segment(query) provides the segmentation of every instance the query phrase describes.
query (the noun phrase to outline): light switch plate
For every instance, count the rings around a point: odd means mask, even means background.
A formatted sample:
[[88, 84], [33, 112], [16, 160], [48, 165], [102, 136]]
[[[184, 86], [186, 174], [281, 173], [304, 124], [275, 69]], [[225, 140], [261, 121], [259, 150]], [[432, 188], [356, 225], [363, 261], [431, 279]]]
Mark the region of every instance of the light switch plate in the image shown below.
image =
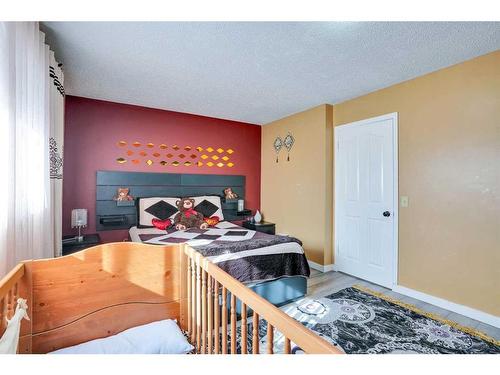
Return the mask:
[[405, 207], [405, 208], [409, 206], [409, 200], [408, 196], [401, 196], [400, 199], [400, 205], [401, 207]]

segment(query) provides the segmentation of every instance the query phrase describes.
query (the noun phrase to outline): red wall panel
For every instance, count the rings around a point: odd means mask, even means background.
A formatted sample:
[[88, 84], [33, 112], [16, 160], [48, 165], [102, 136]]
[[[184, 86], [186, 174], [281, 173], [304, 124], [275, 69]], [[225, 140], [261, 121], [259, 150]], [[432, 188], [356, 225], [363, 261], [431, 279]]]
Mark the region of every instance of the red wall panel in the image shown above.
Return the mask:
[[[86, 233], [95, 233], [95, 196], [96, 170], [105, 170], [178, 173], [222, 174], [246, 175], [246, 206], [254, 210], [260, 207], [261, 127], [257, 125], [175, 112], [70, 96], [66, 96], [63, 195], [63, 234], [75, 233], [70, 226], [71, 209], [76, 208], [87, 208], [89, 212], [89, 223]], [[234, 163], [233, 167], [205, 166], [210, 159], [200, 159], [201, 153], [195, 150], [198, 146], [204, 149], [209, 147], [235, 150], [233, 154], [204, 153], [208, 155], [228, 156], [229, 160], [225, 162], [220, 159], [212, 162]], [[120, 241], [127, 237], [125, 230], [100, 232], [101, 238], [105, 241]], [[166, 158], [167, 153], [177, 155], [183, 153], [185, 158]], [[127, 162], [120, 164], [115, 160], [120, 157], [126, 158]], [[181, 149], [185, 146], [191, 146], [193, 150], [189, 153]], [[158, 145], [163, 143], [169, 147], [165, 150], [158, 149]], [[118, 146], [118, 142], [123, 140], [127, 142], [127, 147]], [[176, 167], [170, 164], [175, 159], [182, 163]], [[194, 165], [188, 166], [182, 165], [187, 160], [192, 161]], [[141, 142], [141, 147], [131, 146], [132, 142]], [[202, 161], [204, 165], [200, 167], [196, 166], [196, 161]], [[154, 148], [147, 148], [146, 143], [154, 143]], [[182, 148], [177, 151], [172, 149], [173, 144]], [[148, 155], [144, 157], [139, 155], [140, 151], [145, 151]], [[161, 160], [167, 161], [168, 165], [160, 165]], [[192, 154], [198, 155], [196, 159], [188, 158]], [[145, 164], [148, 159], [153, 161], [152, 165]], [[154, 151], [161, 154], [157, 157], [153, 156]], [[129, 150], [135, 154], [126, 155]], [[139, 164], [131, 163], [137, 159]]]

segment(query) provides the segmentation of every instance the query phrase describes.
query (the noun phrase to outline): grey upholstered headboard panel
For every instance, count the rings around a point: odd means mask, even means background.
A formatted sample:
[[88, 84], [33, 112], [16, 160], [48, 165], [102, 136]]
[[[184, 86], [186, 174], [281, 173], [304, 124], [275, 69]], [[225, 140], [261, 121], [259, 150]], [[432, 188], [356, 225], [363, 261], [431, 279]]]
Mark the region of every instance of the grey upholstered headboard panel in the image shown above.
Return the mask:
[[[223, 195], [223, 188], [230, 187], [243, 199], [245, 195], [245, 176], [235, 175], [180, 174], [164, 173], [97, 171], [96, 182], [96, 227], [97, 231], [119, 229], [127, 229], [136, 224], [136, 206], [118, 206], [113, 199], [119, 187], [130, 187], [130, 194], [136, 198], [142, 197], [165, 196], [183, 197], [201, 195]], [[223, 212], [226, 220], [236, 220], [234, 206], [223, 203]]]

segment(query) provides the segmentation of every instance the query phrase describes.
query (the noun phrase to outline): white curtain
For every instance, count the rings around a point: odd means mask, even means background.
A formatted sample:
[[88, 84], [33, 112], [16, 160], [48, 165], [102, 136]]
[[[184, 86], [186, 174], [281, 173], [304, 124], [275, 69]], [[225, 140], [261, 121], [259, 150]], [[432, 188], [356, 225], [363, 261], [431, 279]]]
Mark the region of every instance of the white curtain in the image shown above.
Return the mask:
[[[36, 22], [0, 22], [0, 175], [3, 180], [0, 184], [0, 196], [4, 203], [0, 213], [0, 277], [21, 260], [52, 257], [60, 254], [61, 203], [63, 118], [64, 90], [62, 86], [62, 74], [55, 61]], [[52, 75], [50, 68], [52, 61], [54, 70]]]
[[62, 256], [62, 215], [63, 173], [63, 158], [64, 126], [64, 88], [63, 84], [64, 80], [63, 72], [55, 59], [54, 52], [50, 51], [49, 56], [49, 86], [50, 90], [49, 99], [50, 126], [49, 137], [50, 186], [51, 188], [51, 205], [52, 241], [55, 256]]

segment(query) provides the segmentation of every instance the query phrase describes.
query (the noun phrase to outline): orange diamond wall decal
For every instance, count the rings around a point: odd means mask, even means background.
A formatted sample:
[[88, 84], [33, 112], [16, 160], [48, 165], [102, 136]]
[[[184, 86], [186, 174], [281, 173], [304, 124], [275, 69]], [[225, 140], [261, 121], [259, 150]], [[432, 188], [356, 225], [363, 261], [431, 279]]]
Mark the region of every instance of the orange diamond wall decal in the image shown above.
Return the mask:
[[[187, 155], [182, 153], [177, 155], [169, 153], [164, 156], [169, 159], [176, 157], [189, 160], [185, 161], [180, 160], [171, 162], [170, 165], [175, 166], [183, 165], [188, 166], [195, 165], [199, 167], [206, 166], [211, 167], [216, 166], [220, 168], [225, 166], [232, 167], [236, 164], [227, 161], [231, 160], [229, 156], [235, 152], [232, 148], [225, 149], [221, 147], [215, 148], [211, 146], [204, 148], [200, 146], [180, 146], [176, 144], [168, 147], [166, 143], [156, 144], [151, 142], [142, 144], [140, 141], [129, 142], [124, 140], [120, 140], [115, 144], [120, 147], [132, 146], [138, 148], [143, 147], [152, 149], [156, 147], [161, 150], [165, 150], [169, 147], [176, 151], [183, 150], [188, 151]], [[123, 157], [118, 157], [115, 162], [122, 164], [127, 162], [135, 164], [140, 164], [144, 162], [149, 166], [154, 165], [154, 160], [150, 159], [136, 159], [128, 160]], [[144, 150], [137, 150], [137, 154], [145, 158], [149, 155], [155, 158], [160, 158], [162, 154], [159, 152], [154, 152], [150, 153]], [[156, 161], [163, 166], [169, 165], [167, 160]], [[126, 151], [126, 156], [131, 156], [136, 153], [130, 149]], [[205, 154], [190, 154], [189, 151], [206, 152]], [[196, 161], [199, 158], [204, 161]], [[216, 153], [211, 155], [206, 153]], [[208, 159], [208, 162], [203, 162]]]

